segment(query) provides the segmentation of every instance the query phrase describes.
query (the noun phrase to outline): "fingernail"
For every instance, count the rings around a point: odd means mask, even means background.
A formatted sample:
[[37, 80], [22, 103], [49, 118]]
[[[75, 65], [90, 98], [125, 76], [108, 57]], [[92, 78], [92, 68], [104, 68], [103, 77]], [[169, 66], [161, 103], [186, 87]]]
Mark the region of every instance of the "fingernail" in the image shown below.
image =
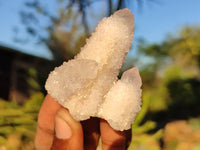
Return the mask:
[[58, 117], [56, 117], [55, 122], [55, 129], [56, 137], [60, 139], [69, 139], [72, 135], [72, 131], [70, 127], [67, 123], [67, 122], [62, 119]]

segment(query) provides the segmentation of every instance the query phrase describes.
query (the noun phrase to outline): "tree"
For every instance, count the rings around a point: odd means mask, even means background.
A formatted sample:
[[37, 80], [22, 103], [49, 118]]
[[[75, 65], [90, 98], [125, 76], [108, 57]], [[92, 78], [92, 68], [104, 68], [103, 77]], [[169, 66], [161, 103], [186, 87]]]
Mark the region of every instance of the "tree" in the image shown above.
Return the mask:
[[[170, 35], [172, 36], [165, 40], [160, 44], [152, 44], [148, 45], [144, 40], [142, 40], [138, 43], [140, 43], [138, 47], [140, 55], [143, 55], [149, 57], [154, 61], [150, 62], [155, 66], [154, 68], [150, 67], [152, 68], [154, 72], [161, 71], [159, 70], [165, 71], [167, 67], [173, 65], [177, 65], [179, 66], [187, 72], [191, 72], [194, 76], [198, 76], [199, 78], [200, 58], [200, 46], [199, 42], [200, 38], [200, 27], [196, 26], [189, 26], [182, 28], [178, 35]], [[149, 67], [149, 64], [146, 65]], [[161, 68], [166, 68], [164, 69]]]
[[[60, 0], [54, 1], [55, 9], [49, 9], [45, 3], [45, 2], [37, 0], [32, 0], [24, 3], [24, 7], [20, 13], [22, 23], [23, 23], [26, 30], [28, 34], [32, 36], [35, 40], [41, 43], [45, 43], [53, 55], [55, 61], [56, 59], [56, 64], [60, 64], [64, 60], [72, 58], [80, 49], [85, 43], [85, 40], [88, 36], [91, 31], [93, 31], [93, 24], [97, 24], [98, 21], [104, 16], [108, 16], [117, 10], [126, 6], [130, 0], [120, 0], [116, 1], [112, 0], [105, 0], [101, 1], [93, 0]], [[99, 12], [95, 16], [91, 17], [97, 11], [91, 10], [94, 5], [102, 6], [98, 4], [103, 2], [107, 6], [103, 13]], [[140, 7], [144, 0], [135, 0]], [[103, 10], [103, 6], [101, 9]]]
[[153, 61], [145, 65], [141, 71], [143, 81], [144, 89], [143, 96], [150, 94], [149, 98], [151, 102], [150, 107], [151, 112], [155, 113], [156, 119], [158, 121], [165, 119], [164, 122], [173, 119], [187, 119], [190, 117], [197, 117], [196, 113], [199, 114], [199, 102], [200, 94], [199, 96], [200, 82], [200, 46], [198, 41], [200, 40], [200, 27], [196, 26], [189, 26], [182, 28], [178, 35], [172, 35], [165, 40], [159, 44], [147, 44], [143, 41], [140, 42], [139, 49], [140, 55], [145, 55], [143, 56], [150, 57]]

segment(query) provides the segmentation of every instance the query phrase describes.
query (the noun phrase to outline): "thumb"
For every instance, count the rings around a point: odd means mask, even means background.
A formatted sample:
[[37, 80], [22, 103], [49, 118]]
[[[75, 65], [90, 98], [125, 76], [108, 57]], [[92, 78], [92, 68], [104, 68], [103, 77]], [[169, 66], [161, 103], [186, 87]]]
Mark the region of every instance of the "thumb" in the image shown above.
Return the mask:
[[83, 130], [81, 124], [72, 118], [72, 117], [67, 109], [61, 108], [57, 113], [55, 119], [55, 134], [54, 141], [52, 146], [52, 150], [83, 150]]

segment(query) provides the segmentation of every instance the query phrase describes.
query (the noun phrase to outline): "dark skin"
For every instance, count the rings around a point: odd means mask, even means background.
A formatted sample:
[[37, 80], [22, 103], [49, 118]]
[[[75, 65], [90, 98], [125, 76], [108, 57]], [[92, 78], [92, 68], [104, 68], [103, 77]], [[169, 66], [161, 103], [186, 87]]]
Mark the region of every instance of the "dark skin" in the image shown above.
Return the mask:
[[123, 131], [124, 132], [114, 130], [110, 126], [105, 120], [97, 118], [92, 118], [82, 122], [77, 121], [72, 118], [67, 109], [64, 108], [59, 104], [48, 94], [45, 98], [39, 113], [38, 121], [38, 125], [35, 140], [35, 146], [37, 150], [50, 150], [48, 149], [57, 150], [95, 150], [98, 144], [99, 138], [101, 135], [102, 145], [102, 150], [125, 150], [130, 142], [131, 136], [131, 130]]

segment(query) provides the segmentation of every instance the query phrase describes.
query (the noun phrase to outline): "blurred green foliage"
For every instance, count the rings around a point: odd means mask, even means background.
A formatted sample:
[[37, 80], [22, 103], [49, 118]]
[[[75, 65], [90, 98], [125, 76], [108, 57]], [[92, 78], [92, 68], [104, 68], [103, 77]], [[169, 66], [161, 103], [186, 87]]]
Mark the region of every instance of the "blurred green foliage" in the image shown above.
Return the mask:
[[[142, 39], [138, 47], [139, 55], [151, 58], [152, 61], [143, 65], [140, 71], [143, 82], [143, 94], [142, 99], [143, 101], [142, 108], [136, 118], [132, 128], [133, 137], [129, 149], [140, 150], [158, 150], [162, 149], [167, 150], [180, 150], [190, 149], [195, 150], [199, 149], [200, 122], [200, 47], [199, 43], [200, 39], [200, 27], [192, 26], [183, 28], [178, 35], [169, 37], [160, 44], [147, 44]], [[0, 149], [3, 145], [9, 149], [33, 149], [33, 140], [35, 133], [37, 121], [37, 116], [44, 97], [44, 95], [40, 93], [33, 93], [29, 100], [28, 98], [23, 105], [18, 105], [17, 103], [3, 100], [0, 100]], [[28, 74], [31, 74], [32, 78], [26, 80], [36, 89], [41, 88], [34, 78], [37, 74], [37, 71], [30, 69]], [[132, 59], [127, 61], [131, 64], [133, 64], [134, 59]], [[180, 137], [185, 140], [179, 140]], [[128, 64], [125, 68], [129, 68]], [[186, 120], [184, 121], [176, 121], [178, 120]]]
[[41, 90], [41, 86], [39, 82], [38, 81], [39, 75], [36, 69], [32, 68], [30, 68], [27, 70], [27, 74], [28, 74], [26, 81], [27, 79], [27, 83], [31, 86], [29, 87], [32, 87], [32, 89], [40, 91], [38, 90]]
[[[42, 93], [35, 93], [28, 100], [27, 99], [23, 105], [18, 105], [17, 103], [13, 102], [7, 101], [0, 99], [0, 150], [2, 145], [6, 147], [10, 150], [21, 149], [33, 149], [33, 141], [36, 130], [37, 118], [40, 107], [43, 101], [44, 97]], [[27, 146], [27, 148], [24, 147]]]
[[[141, 111], [138, 114], [132, 127], [133, 138], [129, 149], [140, 150], [158, 150], [156, 149], [172, 150], [199, 149], [200, 137], [196, 134], [200, 133], [200, 90], [200, 48], [199, 44], [200, 38], [200, 27], [196, 26], [187, 26], [180, 31], [178, 35], [173, 35], [169, 37], [160, 44], [146, 44], [148, 43], [141, 39], [138, 47], [139, 55], [150, 58], [150, 62], [146, 63], [142, 66], [140, 71], [143, 82], [143, 96], [142, 98], [143, 102]], [[187, 122], [178, 122], [177, 124], [176, 120], [184, 120]], [[185, 140], [178, 140], [179, 137]], [[175, 131], [179, 128], [178, 132]]]
[[[200, 148], [200, 88], [200, 26], [186, 26], [180, 30], [177, 35], [172, 35], [167, 38], [161, 43], [148, 44], [145, 40], [139, 40], [138, 51], [138, 59], [128, 58], [126, 63], [120, 74], [127, 69], [133, 66], [134, 62], [138, 62], [142, 64], [140, 71], [143, 83], [143, 94], [142, 98], [143, 102], [141, 111], [138, 114], [132, 127], [133, 138], [128, 150], [158, 150], [162, 149], [167, 150], [184, 150], [188, 149], [195, 150], [199, 150]], [[38, 15], [49, 19], [51, 23], [42, 29], [48, 32], [44, 36], [36, 29], [41, 27], [40, 22], [31, 26], [27, 23], [24, 24], [28, 32], [32, 35], [38, 37], [38, 41], [44, 42], [51, 51], [55, 60], [55, 65], [61, 64], [64, 60], [72, 58], [80, 49], [84, 44], [88, 34], [82, 31], [88, 30], [85, 8], [89, 7], [80, 1], [69, 0], [69, 6], [63, 3], [67, 1], [60, 0], [55, 10], [49, 12], [45, 9], [46, 5], [42, 6], [39, 1], [25, 2], [26, 10], [32, 10], [29, 12], [21, 12], [20, 15], [25, 22], [37, 19]], [[33, 149], [33, 140], [36, 128], [37, 120], [37, 116], [44, 97], [42, 93], [32, 93], [32, 96], [21, 105], [10, 101], [0, 100], [0, 150], [6, 147], [8, 150], [21, 149], [25, 149], [29, 150]], [[41, 84], [37, 81], [38, 72], [30, 68], [27, 72], [31, 76], [25, 80], [36, 90], [41, 90]], [[109, 6], [109, 15], [114, 9], [111, 0]], [[145, 57], [150, 58], [151, 62], [142, 63]], [[117, 9], [121, 7], [123, 1], [120, 0]], [[74, 6], [79, 6], [78, 12], [75, 12]], [[55, 16], [51, 12], [57, 12]], [[186, 120], [178, 122], [175, 120]]]

